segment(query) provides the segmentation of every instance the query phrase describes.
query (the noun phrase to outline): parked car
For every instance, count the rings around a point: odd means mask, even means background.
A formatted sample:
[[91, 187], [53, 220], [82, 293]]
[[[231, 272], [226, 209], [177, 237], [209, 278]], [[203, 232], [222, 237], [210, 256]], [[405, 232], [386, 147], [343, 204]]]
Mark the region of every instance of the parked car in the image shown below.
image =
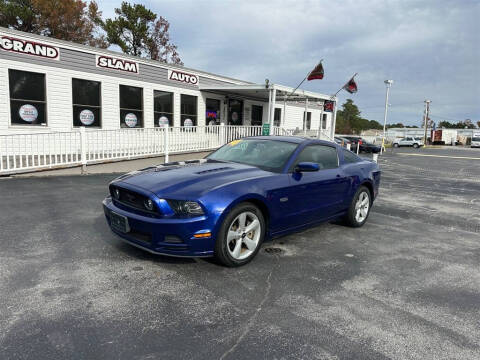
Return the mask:
[[214, 256], [221, 263], [227, 266], [238, 266], [249, 262], [258, 252], [263, 241], [312, 226], [321, 222], [341, 217], [352, 227], [362, 226], [367, 219], [374, 200], [378, 193], [380, 181], [380, 170], [376, 163], [360, 158], [351, 152], [331, 142], [297, 137], [259, 136], [232, 141], [203, 159], [194, 161], [169, 163], [125, 174], [109, 184], [109, 195], [103, 202], [104, 213], [111, 230], [128, 243], [155, 254], [201, 257]]
[[474, 133], [472, 137], [471, 146], [471, 148], [480, 147], [480, 132], [478, 133]]
[[362, 140], [361, 137], [357, 136], [343, 136], [342, 138], [347, 140], [350, 141], [351, 145], [351, 150], [354, 152], [356, 152], [356, 150], [358, 142]]
[[414, 148], [418, 148], [425, 145], [422, 139], [413, 137], [409, 136], [411, 137], [400, 138], [402, 139], [396, 139], [392, 142], [394, 147], [407, 146], [413, 146]]
[[359, 152], [372, 153], [379, 153], [381, 149], [381, 146], [371, 143], [369, 143], [364, 140], [362, 140], [360, 144]]
[[379, 153], [381, 149], [381, 147], [372, 143], [367, 142], [367, 141], [359, 136], [345, 136], [344, 138], [350, 141], [351, 141], [351, 149], [353, 152], [357, 152], [357, 146], [359, 146], [359, 153], [363, 152], [370, 153]]
[[346, 148], [347, 146], [347, 144], [350, 144], [351, 146], [351, 141], [348, 140], [348, 139], [341, 137], [335, 136], [334, 139], [336, 143]]

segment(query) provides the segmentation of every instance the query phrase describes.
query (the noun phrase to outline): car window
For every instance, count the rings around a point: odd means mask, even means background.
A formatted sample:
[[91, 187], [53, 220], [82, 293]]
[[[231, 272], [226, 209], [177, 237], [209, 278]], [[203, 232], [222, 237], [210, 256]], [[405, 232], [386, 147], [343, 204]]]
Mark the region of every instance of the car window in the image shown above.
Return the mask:
[[245, 139], [243, 140], [234, 140], [227, 144], [208, 156], [209, 159], [236, 162], [255, 166], [268, 171], [277, 172], [281, 172], [289, 159], [298, 146], [298, 144], [284, 141], [256, 139]]
[[344, 159], [346, 163], [355, 163], [361, 161], [361, 159], [356, 155], [350, 151], [348, 150], [344, 150], [343, 155], [344, 153]]
[[338, 167], [338, 159], [337, 152], [336, 148], [331, 146], [325, 145], [309, 145], [303, 149], [291, 167], [289, 172], [292, 172], [297, 164], [301, 162], [311, 162], [319, 164], [320, 169], [329, 169]]

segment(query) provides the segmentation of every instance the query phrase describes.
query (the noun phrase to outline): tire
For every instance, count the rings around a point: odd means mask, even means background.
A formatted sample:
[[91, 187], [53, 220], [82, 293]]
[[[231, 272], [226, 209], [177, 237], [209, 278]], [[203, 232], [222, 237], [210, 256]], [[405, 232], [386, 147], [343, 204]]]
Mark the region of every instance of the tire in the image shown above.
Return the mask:
[[[232, 209], [223, 222], [218, 233], [215, 245], [214, 255], [217, 261], [223, 265], [229, 267], [235, 267], [243, 265], [251, 261], [257, 254], [265, 237], [266, 229], [265, 220], [261, 211], [254, 205], [250, 203], [241, 203]], [[251, 231], [246, 231], [249, 227], [253, 227]], [[252, 225], [257, 220], [256, 225]]]
[[[346, 216], [346, 222], [348, 226], [355, 227], [362, 227], [368, 218], [370, 211], [372, 203], [371, 193], [368, 188], [362, 185], [358, 189], [355, 195], [352, 200]], [[359, 208], [357, 207], [362, 207], [363, 211]], [[365, 198], [367, 200], [365, 203]]]
[[399, 144], [398, 143], [394, 143], [393, 146], [393, 147], [398, 148], [399, 146]]
[[416, 142], [414, 145], [413, 143], [413, 146], [416, 150], [419, 146]]

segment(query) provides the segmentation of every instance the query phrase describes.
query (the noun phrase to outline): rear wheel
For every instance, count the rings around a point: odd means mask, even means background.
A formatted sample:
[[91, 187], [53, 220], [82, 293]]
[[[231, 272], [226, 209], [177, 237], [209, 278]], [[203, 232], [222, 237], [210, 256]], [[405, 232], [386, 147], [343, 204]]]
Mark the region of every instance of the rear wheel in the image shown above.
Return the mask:
[[215, 248], [215, 256], [218, 261], [224, 265], [230, 267], [240, 266], [246, 264], [254, 258], [258, 252], [265, 236], [266, 227], [265, 226], [265, 221], [261, 212], [257, 207], [250, 203], [244, 203], [235, 207], [227, 216], [223, 222], [217, 237]]
[[347, 224], [353, 227], [361, 227], [366, 221], [368, 217], [370, 211], [371, 205], [371, 196], [370, 192], [366, 186], [360, 186], [352, 200], [347, 214], [346, 219]]
[[414, 143], [413, 146], [414, 148], [418, 148], [420, 146], [416, 143]]
[[394, 143], [393, 146], [393, 147], [398, 148], [399, 146], [399, 144], [398, 143]]

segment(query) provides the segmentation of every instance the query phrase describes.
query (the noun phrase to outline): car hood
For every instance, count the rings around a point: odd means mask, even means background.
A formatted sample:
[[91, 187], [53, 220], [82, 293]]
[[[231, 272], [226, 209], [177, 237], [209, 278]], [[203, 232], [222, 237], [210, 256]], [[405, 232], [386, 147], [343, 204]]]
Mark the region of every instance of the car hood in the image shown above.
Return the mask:
[[243, 164], [202, 159], [193, 161], [173, 163], [148, 168], [126, 174], [116, 179], [117, 181], [152, 192], [161, 198], [185, 200], [199, 198], [205, 193], [213, 189], [239, 181], [261, 177], [271, 176], [272, 173], [260, 169], [256, 167]]

